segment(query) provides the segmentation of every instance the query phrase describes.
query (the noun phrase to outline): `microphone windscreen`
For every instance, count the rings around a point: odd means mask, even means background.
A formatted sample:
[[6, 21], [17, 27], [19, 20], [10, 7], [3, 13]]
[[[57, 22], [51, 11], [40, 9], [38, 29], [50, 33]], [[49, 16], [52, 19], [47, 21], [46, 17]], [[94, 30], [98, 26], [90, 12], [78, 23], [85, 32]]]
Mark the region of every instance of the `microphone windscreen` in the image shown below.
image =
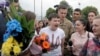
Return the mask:
[[71, 42], [70, 40], [68, 43], [69, 46], [72, 46], [73, 44], [72, 40]]

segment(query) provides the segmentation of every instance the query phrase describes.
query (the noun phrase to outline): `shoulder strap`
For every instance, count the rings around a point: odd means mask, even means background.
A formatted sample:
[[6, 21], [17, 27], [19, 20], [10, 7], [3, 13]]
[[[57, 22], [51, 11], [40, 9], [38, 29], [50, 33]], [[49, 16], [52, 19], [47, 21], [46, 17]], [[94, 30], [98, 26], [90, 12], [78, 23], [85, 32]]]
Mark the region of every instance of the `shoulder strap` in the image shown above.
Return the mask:
[[80, 51], [80, 56], [87, 56], [87, 54], [88, 50], [87, 52], [88, 47], [89, 37], [90, 39], [89, 31], [87, 35], [88, 38], [86, 42], [86, 43], [82, 49], [81, 53]]
[[89, 31], [87, 36], [88, 38], [86, 44], [86, 49], [85, 56], [87, 56], [87, 51], [88, 47], [89, 37], [90, 39]]
[[88, 36], [87, 34], [88, 37], [88, 41], [90, 37], [89, 32], [88, 31]]
[[88, 31], [88, 36], [87, 43], [86, 47], [88, 47], [89, 38], [90, 38], [89, 32]]

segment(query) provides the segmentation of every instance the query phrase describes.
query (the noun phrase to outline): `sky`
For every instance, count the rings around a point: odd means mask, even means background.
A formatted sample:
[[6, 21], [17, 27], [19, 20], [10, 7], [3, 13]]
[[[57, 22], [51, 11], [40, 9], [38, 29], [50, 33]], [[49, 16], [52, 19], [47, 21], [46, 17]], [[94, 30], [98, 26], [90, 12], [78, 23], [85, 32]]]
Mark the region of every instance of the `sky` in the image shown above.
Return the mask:
[[[42, 14], [43, 17], [46, 15], [46, 11], [50, 7], [54, 8], [54, 5], [59, 4], [60, 3], [60, 1], [62, 1], [62, 0], [19, 0], [20, 5], [22, 7], [22, 9], [27, 10], [27, 11], [32, 11], [32, 12], [35, 12], [36, 16], [39, 18], [41, 18], [41, 14]], [[70, 5], [74, 10], [75, 8], [80, 8], [80, 9], [83, 9], [84, 7], [86, 7], [86, 6], [95, 6], [99, 11], [100, 12], [100, 6], [99, 6], [100, 5], [99, 3], [100, 3], [100, 0], [64, 0], [67, 1], [69, 5]], [[42, 13], [41, 13], [41, 5], [42, 5]], [[35, 1], [35, 5], [34, 5], [34, 1]], [[41, 3], [41, 1], [43, 2]], [[35, 11], [34, 8], [35, 8]], [[80, 5], [79, 4], [80, 3]], [[35, 7], [34, 6], [35, 6]]]

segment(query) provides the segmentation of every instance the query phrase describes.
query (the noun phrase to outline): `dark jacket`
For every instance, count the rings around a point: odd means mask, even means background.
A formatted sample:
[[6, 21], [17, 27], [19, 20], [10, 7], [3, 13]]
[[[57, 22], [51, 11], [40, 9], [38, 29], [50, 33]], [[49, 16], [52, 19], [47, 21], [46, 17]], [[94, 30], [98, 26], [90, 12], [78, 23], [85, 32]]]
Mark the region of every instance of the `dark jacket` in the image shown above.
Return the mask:
[[5, 33], [6, 27], [6, 20], [2, 13], [0, 13], [0, 48], [1, 50], [1, 46], [3, 41], [3, 34]]
[[87, 22], [86, 30], [90, 32], [94, 32], [92, 30], [92, 25], [91, 27], [89, 22]]

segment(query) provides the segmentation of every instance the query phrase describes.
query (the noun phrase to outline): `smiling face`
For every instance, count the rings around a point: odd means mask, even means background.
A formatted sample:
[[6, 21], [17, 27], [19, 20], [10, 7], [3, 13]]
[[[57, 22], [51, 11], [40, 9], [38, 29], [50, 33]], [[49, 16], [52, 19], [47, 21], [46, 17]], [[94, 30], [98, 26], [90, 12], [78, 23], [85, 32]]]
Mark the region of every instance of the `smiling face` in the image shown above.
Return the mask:
[[83, 23], [82, 25], [82, 22], [78, 20], [75, 22], [75, 26], [76, 32], [79, 32], [85, 30], [85, 27]]

